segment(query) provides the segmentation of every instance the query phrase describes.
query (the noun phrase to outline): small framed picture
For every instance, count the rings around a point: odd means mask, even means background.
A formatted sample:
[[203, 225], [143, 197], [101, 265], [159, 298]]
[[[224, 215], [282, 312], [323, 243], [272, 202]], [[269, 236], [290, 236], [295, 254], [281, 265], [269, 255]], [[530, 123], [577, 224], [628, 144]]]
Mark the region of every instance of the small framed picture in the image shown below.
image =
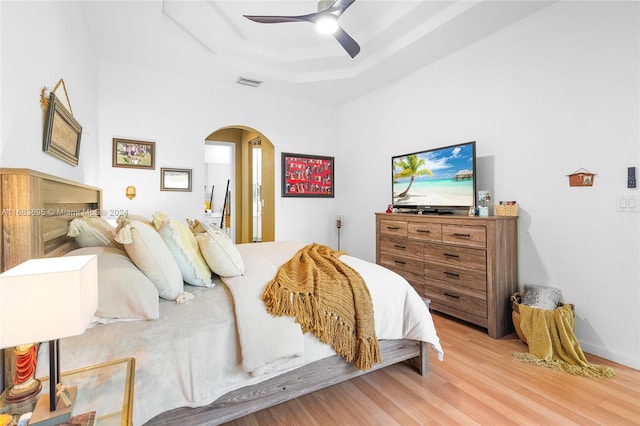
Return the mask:
[[112, 167], [138, 168], [141, 169], [155, 169], [155, 142], [141, 141], [134, 140], [113, 138]]
[[71, 113], [52, 92], [49, 97], [49, 105], [45, 122], [43, 142], [43, 151], [73, 166], [78, 166], [79, 158], [82, 127], [74, 118]]
[[287, 153], [282, 153], [282, 197], [334, 197], [334, 157]]
[[192, 169], [162, 168], [161, 169], [161, 191], [177, 191], [192, 192]]

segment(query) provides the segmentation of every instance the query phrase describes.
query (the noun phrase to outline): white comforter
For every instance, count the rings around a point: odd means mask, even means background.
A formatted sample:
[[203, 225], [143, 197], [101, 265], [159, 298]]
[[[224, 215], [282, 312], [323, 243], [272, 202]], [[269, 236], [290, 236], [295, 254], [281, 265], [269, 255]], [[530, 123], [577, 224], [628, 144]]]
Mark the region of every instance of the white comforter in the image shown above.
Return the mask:
[[[221, 282], [213, 288], [184, 286], [196, 296], [193, 300], [181, 305], [160, 299], [160, 317], [153, 321], [130, 321], [96, 325], [81, 335], [61, 340], [61, 369], [65, 371], [129, 357], [136, 357], [136, 370], [133, 420], [135, 425], [143, 424], [161, 412], [180, 407], [197, 407], [211, 403], [227, 392], [265, 380], [283, 371], [334, 354], [330, 346], [321, 344], [311, 333], [302, 337], [290, 319], [269, 317], [259, 299], [265, 284], [275, 273], [276, 267], [294, 254], [301, 243], [261, 243], [238, 245], [246, 262], [246, 277], [226, 281], [234, 288], [236, 313], [242, 326], [237, 328], [233, 300], [227, 286]], [[429, 313], [417, 293], [399, 276], [376, 265], [344, 255], [343, 260], [359, 271], [370, 287], [376, 314], [376, 330], [380, 339], [405, 337], [430, 342], [438, 357], [442, 360], [442, 351]], [[87, 393], [75, 403], [77, 412], [89, 411], [95, 404], [112, 405], [121, 403], [122, 391], [109, 389], [97, 384], [97, 401], [83, 401]], [[41, 345], [37, 376], [48, 376], [46, 345]], [[285, 323], [286, 332], [277, 331], [276, 323]], [[273, 332], [288, 336], [273, 338]], [[256, 344], [265, 344], [256, 349]]]
[[[238, 329], [244, 370], [255, 375], [259, 375], [297, 366], [305, 362], [305, 354], [317, 360], [334, 353], [312, 336], [303, 336], [299, 325], [290, 317], [274, 317], [265, 311], [261, 297], [267, 283], [275, 274], [279, 266], [289, 260], [305, 244], [298, 242], [278, 242], [274, 243], [243, 244], [238, 246], [245, 263], [246, 273], [242, 276], [224, 279], [234, 298]], [[429, 343], [441, 361], [443, 354], [431, 317], [426, 306], [420, 297], [405, 279], [393, 272], [376, 264], [343, 254], [340, 259], [360, 273], [366, 283], [372, 298], [375, 316], [375, 326], [378, 339], [411, 339]]]

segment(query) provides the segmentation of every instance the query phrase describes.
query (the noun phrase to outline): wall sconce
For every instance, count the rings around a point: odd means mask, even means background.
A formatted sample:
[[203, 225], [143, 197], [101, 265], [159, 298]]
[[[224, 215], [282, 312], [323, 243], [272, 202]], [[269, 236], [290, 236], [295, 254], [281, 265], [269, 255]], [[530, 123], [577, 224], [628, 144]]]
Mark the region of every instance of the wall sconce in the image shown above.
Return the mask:
[[136, 195], [136, 189], [134, 186], [130, 185], [131, 186], [127, 186], [126, 191], [126, 197], [130, 199], [131, 201]]

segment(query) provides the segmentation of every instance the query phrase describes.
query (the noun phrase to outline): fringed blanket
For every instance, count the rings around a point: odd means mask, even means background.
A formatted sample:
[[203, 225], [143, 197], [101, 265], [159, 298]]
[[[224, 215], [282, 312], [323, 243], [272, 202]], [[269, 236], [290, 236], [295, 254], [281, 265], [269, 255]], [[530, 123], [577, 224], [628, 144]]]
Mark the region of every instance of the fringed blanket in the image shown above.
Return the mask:
[[289, 316], [295, 318], [304, 333], [311, 332], [323, 342], [331, 345], [338, 354], [361, 370], [365, 370], [380, 362], [379, 346], [375, 331], [373, 306], [369, 292], [363, 279], [355, 270], [338, 259], [342, 253], [323, 245], [311, 244], [299, 250], [294, 257], [280, 267], [275, 276], [267, 285], [262, 297], [269, 313], [275, 316]]
[[560, 371], [591, 378], [600, 377], [610, 378], [615, 377], [615, 370], [609, 367], [589, 363], [586, 358], [574, 333], [574, 316], [570, 305], [564, 305], [553, 310], [539, 309], [520, 304], [519, 308], [520, 316], [520, 326], [529, 346], [529, 353], [514, 353], [515, 358], [525, 362], [546, 366]]

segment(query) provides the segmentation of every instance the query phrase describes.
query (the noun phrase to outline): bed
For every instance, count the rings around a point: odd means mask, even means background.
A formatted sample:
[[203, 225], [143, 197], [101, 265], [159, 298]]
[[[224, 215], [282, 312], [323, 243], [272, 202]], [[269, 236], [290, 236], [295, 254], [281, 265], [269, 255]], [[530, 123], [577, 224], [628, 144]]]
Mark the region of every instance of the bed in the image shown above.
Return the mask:
[[[375, 310], [375, 325], [380, 344], [381, 362], [366, 371], [359, 370], [309, 333], [296, 337], [294, 321], [289, 318], [275, 318], [258, 308], [261, 288], [278, 266], [305, 244], [298, 241], [237, 245], [245, 266], [245, 275], [221, 279], [216, 276], [210, 287], [184, 285], [183, 290], [195, 298], [181, 304], [159, 298], [157, 319], [142, 321], [119, 321], [93, 326], [82, 335], [61, 341], [62, 371], [126, 357], [136, 357], [136, 373], [133, 424], [219, 424], [394, 363], [407, 361], [422, 374], [428, 373], [430, 347], [441, 360], [442, 353], [428, 309], [410, 285], [393, 273], [377, 265], [344, 255], [340, 259], [358, 271], [367, 282]], [[101, 189], [25, 169], [0, 169], [2, 209], [27, 209], [46, 214], [22, 215], [19, 221], [12, 216], [3, 215], [2, 226], [3, 242], [0, 253], [3, 271], [32, 257], [80, 254], [89, 249], [96, 253], [112, 249], [79, 248], [74, 239], [67, 236], [69, 222], [76, 217], [68, 212], [101, 212]], [[258, 349], [247, 349], [247, 343], [261, 334], [278, 343], [257, 357]], [[254, 323], [267, 328], [257, 333], [246, 325]], [[256, 312], [249, 321], [237, 312]], [[391, 281], [397, 282], [398, 290], [388, 294]], [[10, 362], [6, 362], [5, 379], [10, 376]], [[29, 239], [18, 239], [16, 235], [30, 235]], [[292, 339], [279, 337], [290, 334]], [[47, 356], [41, 347], [41, 356]], [[384, 300], [396, 300], [385, 304]]]

